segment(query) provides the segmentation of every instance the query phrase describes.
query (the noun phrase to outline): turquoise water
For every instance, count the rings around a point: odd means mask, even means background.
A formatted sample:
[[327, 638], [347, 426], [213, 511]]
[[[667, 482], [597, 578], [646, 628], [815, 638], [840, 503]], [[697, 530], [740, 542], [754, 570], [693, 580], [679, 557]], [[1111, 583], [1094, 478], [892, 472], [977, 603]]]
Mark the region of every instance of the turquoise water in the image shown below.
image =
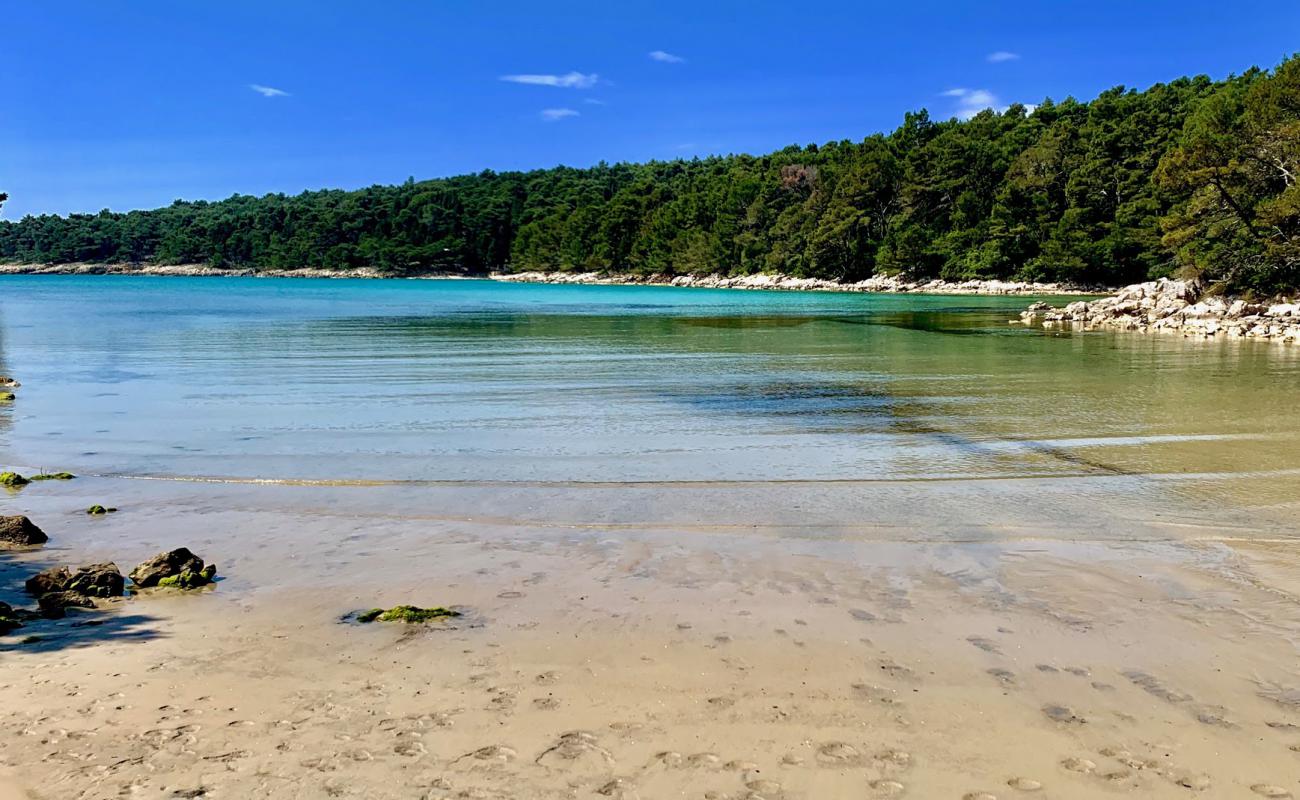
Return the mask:
[[1006, 324], [1033, 298], [793, 293], [639, 287], [526, 285], [480, 281], [383, 281], [85, 276], [0, 276], [0, 370], [24, 382], [17, 402], [0, 410], [0, 465], [129, 476], [497, 483], [739, 482], [892, 482], [1108, 476], [1232, 476], [1231, 492], [1266, 505], [1294, 486], [1300, 430], [1300, 355], [1295, 347], [1104, 333], [1051, 333]]

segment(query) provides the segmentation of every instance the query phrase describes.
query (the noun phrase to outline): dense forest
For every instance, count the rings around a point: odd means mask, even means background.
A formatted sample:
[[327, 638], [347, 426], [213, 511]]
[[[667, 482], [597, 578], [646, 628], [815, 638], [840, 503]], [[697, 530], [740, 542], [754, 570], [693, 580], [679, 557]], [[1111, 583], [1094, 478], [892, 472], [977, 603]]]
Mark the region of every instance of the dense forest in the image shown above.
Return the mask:
[[1216, 83], [1206, 77], [1184, 78], [1139, 91], [1117, 87], [1086, 103], [1072, 99], [982, 112], [967, 120], [933, 121], [925, 111], [907, 114], [902, 125], [887, 135], [786, 149], [770, 154], [471, 175], [358, 190], [232, 197], [218, 202], [178, 202], [158, 210], [32, 217], [0, 224], [0, 259], [21, 262], [157, 262], [269, 268], [371, 266], [396, 275], [435, 271], [610, 270], [658, 274], [779, 272], [796, 276], [856, 280], [881, 272], [945, 278], [1002, 277], [1116, 285], [1168, 274], [1193, 274], [1235, 290], [1271, 293], [1300, 286], [1300, 55], [1269, 71], [1255, 69]]

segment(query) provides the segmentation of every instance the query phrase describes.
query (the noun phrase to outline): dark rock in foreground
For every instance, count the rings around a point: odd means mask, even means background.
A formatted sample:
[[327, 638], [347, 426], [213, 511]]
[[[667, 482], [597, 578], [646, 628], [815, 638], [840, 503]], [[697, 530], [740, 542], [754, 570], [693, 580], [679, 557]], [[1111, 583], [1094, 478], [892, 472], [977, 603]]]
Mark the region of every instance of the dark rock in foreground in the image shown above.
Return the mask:
[[184, 547], [159, 554], [141, 564], [131, 571], [130, 576], [133, 582], [142, 588], [155, 587], [170, 587], [186, 589], [196, 588], [211, 583], [215, 577], [216, 571], [215, 565], [205, 565], [203, 560]]
[[16, 617], [13, 607], [6, 603], [0, 602], [0, 635], [8, 633], [15, 629], [23, 627], [22, 621]]
[[90, 597], [71, 591], [45, 593], [37, 601], [42, 615], [48, 618], [55, 619], [64, 617], [68, 608], [83, 608], [92, 609], [96, 607], [94, 602]]
[[107, 598], [121, 596], [126, 582], [115, 563], [101, 563], [78, 567], [75, 572], [65, 567], [52, 567], [34, 575], [26, 581], [25, 587], [28, 592], [38, 596], [43, 596], [50, 593], [69, 592], [91, 597]]
[[70, 570], [66, 567], [52, 567], [38, 573], [27, 579], [25, 586], [26, 591], [37, 596], [53, 592], [65, 591], [72, 577]]
[[87, 596], [104, 598], [122, 596], [124, 589], [125, 581], [116, 564], [110, 562], [79, 567], [71, 576], [66, 590]]
[[27, 517], [22, 515], [14, 516], [0, 516], [0, 545], [23, 546], [42, 544], [49, 540], [46, 534]]

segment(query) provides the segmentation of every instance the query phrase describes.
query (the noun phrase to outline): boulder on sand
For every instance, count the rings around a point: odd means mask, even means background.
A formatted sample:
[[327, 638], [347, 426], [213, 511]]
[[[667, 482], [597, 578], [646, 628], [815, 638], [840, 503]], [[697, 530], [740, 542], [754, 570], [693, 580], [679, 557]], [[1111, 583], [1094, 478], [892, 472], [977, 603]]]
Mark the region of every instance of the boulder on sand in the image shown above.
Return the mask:
[[26, 591], [37, 596], [66, 590], [72, 576], [69, 568], [60, 566], [49, 568], [38, 573], [27, 579], [25, 586]]
[[131, 571], [130, 578], [140, 587], [169, 586], [181, 588], [194, 588], [212, 582], [216, 572], [215, 565], [205, 566], [203, 559], [195, 555], [185, 547], [159, 554], [141, 564]]
[[80, 567], [71, 576], [67, 584], [67, 590], [87, 596], [105, 598], [122, 596], [124, 589], [125, 581], [116, 564], [109, 562], [88, 565]]
[[15, 629], [23, 627], [22, 621], [15, 616], [14, 609], [8, 604], [0, 601], [0, 635], [8, 633]]
[[95, 602], [87, 596], [71, 591], [45, 593], [38, 600], [38, 605], [43, 616], [52, 619], [57, 619], [65, 616], [67, 608], [95, 608]]
[[110, 562], [82, 566], [73, 571], [66, 567], [52, 567], [34, 575], [26, 581], [25, 587], [28, 592], [39, 597], [49, 593], [70, 592], [90, 597], [104, 598], [122, 596], [124, 589], [125, 581], [116, 564]]
[[48, 540], [46, 534], [27, 517], [22, 515], [14, 516], [0, 516], [0, 545], [23, 546], [42, 544]]

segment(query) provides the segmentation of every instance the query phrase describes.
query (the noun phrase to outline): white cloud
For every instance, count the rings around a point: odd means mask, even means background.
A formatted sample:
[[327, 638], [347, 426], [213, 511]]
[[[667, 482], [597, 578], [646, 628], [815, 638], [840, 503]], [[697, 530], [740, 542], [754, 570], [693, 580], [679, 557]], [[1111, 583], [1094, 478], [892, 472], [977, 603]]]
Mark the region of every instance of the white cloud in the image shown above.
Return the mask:
[[655, 50], [648, 53], [650, 59], [661, 63], [678, 64], [686, 62], [684, 58], [662, 50]]
[[287, 92], [280, 89], [258, 84], [250, 84], [248, 88], [268, 98], [281, 97], [286, 97], [291, 95]]
[[549, 108], [541, 111], [540, 116], [544, 121], [551, 122], [559, 121], [568, 118], [580, 116], [580, 113], [576, 110], [568, 108]]
[[1007, 51], [996, 51], [986, 55], [986, 60], [991, 63], [1000, 63], [1017, 60], [1021, 57], [1018, 53]]
[[500, 76], [500, 80], [519, 84], [584, 89], [590, 88], [596, 85], [599, 81], [597, 73], [588, 74], [572, 71], [562, 75], [546, 74], [517, 74]]
[[958, 104], [954, 114], [960, 119], [969, 119], [985, 109], [991, 109], [1001, 112], [1006, 108], [995, 94], [984, 89], [955, 88], [941, 92], [941, 96], [957, 98]]

